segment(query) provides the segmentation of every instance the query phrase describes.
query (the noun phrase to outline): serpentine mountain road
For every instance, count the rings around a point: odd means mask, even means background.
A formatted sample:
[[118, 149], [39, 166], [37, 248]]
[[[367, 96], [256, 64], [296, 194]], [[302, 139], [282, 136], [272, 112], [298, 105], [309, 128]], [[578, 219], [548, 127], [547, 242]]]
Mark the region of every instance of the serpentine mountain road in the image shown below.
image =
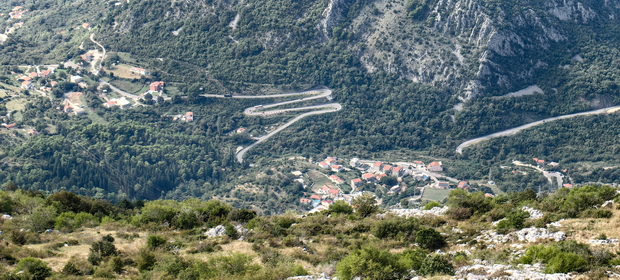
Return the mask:
[[244, 114], [250, 116], [261, 116], [263, 117], [282, 113], [295, 111], [316, 110], [314, 111], [303, 113], [299, 115], [265, 135], [261, 137], [254, 143], [240, 150], [236, 155], [236, 160], [243, 164], [243, 157], [245, 153], [257, 145], [263, 142], [300, 120], [308, 116], [335, 112], [341, 110], [342, 106], [338, 103], [331, 103], [318, 105], [263, 111], [265, 109], [301, 102], [323, 98], [330, 100], [332, 91], [326, 88], [311, 90], [300, 92], [256, 96], [240, 95], [220, 95], [208, 94], [200, 95], [205, 97], [226, 98], [251, 99], [282, 98], [282, 97], [301, 96], [309, 95], [312, 97], [304, 97], [304, 98], [264, 105], [259, 105], [248, 108], [244, 110]]
[[506, 136], [514, 135], [523, 130], [531, 128], [545, 123], [554, 121], [562, 119], [566, 119], [575, 117], [580, 116], [600, 114], [608, 113], [612, 113], [616, 112], [620, 110], [620, 106], [615, 106], [584, 112], [571, 114], [554, 117], [541, 120], [526, 124], [521, 126], [498, 132], [481, 137], [472, 139], [464, 142], [457, 147], [455, 151], [461, 155], [464, 149], [475, 144], [494, 138]]

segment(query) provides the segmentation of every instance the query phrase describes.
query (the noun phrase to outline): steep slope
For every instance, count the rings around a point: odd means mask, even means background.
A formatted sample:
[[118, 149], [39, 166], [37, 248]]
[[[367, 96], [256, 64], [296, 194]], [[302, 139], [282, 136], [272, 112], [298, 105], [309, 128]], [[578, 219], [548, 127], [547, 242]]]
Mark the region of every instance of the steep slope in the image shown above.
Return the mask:
[[[357, 42], [350, 47], [357, 52], [366, 69], [371, 72], [381, 70], [399, 75], [413, 81], [454, 88], [464, 97], [496, 90], [505, 92], [536, 81], [536, 76], [558, 67], [575, 55], [584, 44], [618, 44], [617, 37], [603, 42], [596, 40], [599, 35], [603, 38], [610, 35], [608, 27], [617, 30], [619, 6], [617, 2], [607, 1], [517, 1], [442, 0], [436, 1], [409, 0], [404, 2], [377, 1], [365, 7], [360, 14], [345, 30], [354, 34]], [[340, 28], [333, 24], [331, 29], [341, 34]], [[342, 4], [342, 1], [335, 1], [333, 5]]]

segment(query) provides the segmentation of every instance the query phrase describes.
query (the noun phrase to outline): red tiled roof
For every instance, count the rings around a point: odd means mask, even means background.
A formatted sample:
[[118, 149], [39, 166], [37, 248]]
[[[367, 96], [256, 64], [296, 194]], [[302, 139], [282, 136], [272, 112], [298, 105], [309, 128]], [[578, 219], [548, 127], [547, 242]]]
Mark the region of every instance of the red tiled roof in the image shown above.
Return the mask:
[[317, 195], [314, 195], [310, 196], [310, 198], [316, 200], [320, 200], [321, 198], [321, 196]]
[[428, 165], [433, 166], [440, 166], [443, 165], [439, 162], [432, 162]]
[[374, 174], [370, 173], [365, 173], [367, 174], [363, 174], [362, 177], [365, 179], [369, 179], [374, 177]]
[[339, 192], [339, 190], [333, 189], [329, 189], [328, 191], [330, 194], [337, 195]]
[[384, 163], [380, 162], [376, 162], [375, 161], [374, 166], [378, 167], [382, 165]]
[[357, 179], [352, 179], [353, 184], [354, 183], [358, 183], [362, 182], [362, 179], [360, 178], [355, 178]]

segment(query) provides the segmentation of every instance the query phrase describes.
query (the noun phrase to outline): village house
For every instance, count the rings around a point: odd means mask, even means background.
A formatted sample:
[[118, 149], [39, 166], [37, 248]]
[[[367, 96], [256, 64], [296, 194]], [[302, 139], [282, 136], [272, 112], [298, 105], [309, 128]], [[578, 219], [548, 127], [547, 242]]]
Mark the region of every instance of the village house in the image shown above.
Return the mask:
[[321, 168], [328, 169], [330, 168], [330, 165], [327, 163], [323, 161], [323, 162], [318, 163], [318, 164]]
[[460, 181], [457, 186], [458, 189], [468, 189], [470, 187], [468, 183], [465, 181]]
[[567, 183], [562, 185], [564, 186], [562, 187], [567, 188], [571, 188], [574, 186], [571, 184]]
[[343, 184], [344, 182], [344, 180], [339, 177], [335, 175], [332, 175], [329, 177], [331, 181], [337, 184]]
[[382, 170], [383, 174], [389, 174], [392, 168], [392, 166], [390, 165], [387, 165], [383, 166]]
[[149, 73], [146, 69], [134, 67], [132, 67], [131, 69], [130, 67], [130, 72], [135, 74], [144, 75], [148, 75]]
[[375, 175], [372, 173], [366, 173], [362, 175], [362, 178], [367, 181], [371, 182], [375, 182], [376, 180]]
[[187, 122], [191, 122], [195, 119], [194, 118], [193, 112], [186, 112], [185, 115], [185, 121]]
[[70, 77], [70, 81], [73, 83], [80, 83], [84, 80], [83, 79], [81, 76], [77, 75]]
[[356, 168], [354, 167], [358, 167], [360, 165], [360, 161], [359, 158], [352, 158], [349, 163], [350, 166]]
[[342, 166], [340, 165], [332, 165], [330, 166], [332, 171], [335, 172], [340, 172], [344, 170]]
[[402, 167], [398, 166], [393, 168], [392, 169], [392, 175], [395, 176], [399, 177], [403, 177], [404, 174], [405, 176], [405, 173]]
[[27, 75], [31, 78], [34, 78], [38, 77], [38, 73], [36, 72], [32, 72]]
[[490, 197], [491, 198], [496, 196], [490, 193], [485, 193], [485, 197]]
[[329, 189], [328, 191], [328, 195], [333, 198], [333, 197], [337, 197], [339, 194], [339, 190], [335, 189]]
[[321, 205], [325, 206], [326, 207], [327, 207], [332, 204], [333, 204], [333, 201], [331, 200], [323, 200], [322, 202], [321, 200]]
[[149, 88], [150, 88], [149, 92], [161, 92], [163, 90], [164, 86], [164, 82], [162, 81], [158, 81], [151, 83]]
[[351, 185], [352, 189], [355, 189], [359, 187], [363, 184], [363, 180], [360, 178], [355, 178], [357, 179], [352, 179], [351, 181]]
[[533, 161], [539, 166], [544, 166], [545, 164], [545, 160], [540, 159], [536, 158], [533, 158]]
[[238, 133], [242, 133], [246, 131], [247, 129], [243, 127], [241, 127], [235, 130], [237, 131], [234, 132]]
[[109, 102], [105, 102], [104, 105], [105, 108], [113, 108], [118, 106], [116, 101], [107, 101]]
[[437, 188], [448, 189], [449, 187], [449, 182], [444, 182], [440, 181], [436, 183], [437, 187]]
[[311, 194], [310, 199], [318, 201], [319, 201], [323, 198], [321, 196], [314, 194], [316, 195], [312, 195]]
[[53, 73], [53, 69], [47, 69], [49, 70], [44, 70], [39, 73], [38, 76], [41, 77], [47, 77], [51, 74]]
[[427, 166], [427, 170], [433, 172], [442, 172], [443, 170], [442, 163], [440, 162], [432, 162]]
[[33, 88], [34, 87], [32, 83], [33, 82], [27, 81], [23, 81], [21, 85], [21, 88], [27, 90], [29, 90]]
[[305, 204], [311, 204], [312, 201], [310, 199], [302, 198], [300, 199], [300, 203]]
[[328, 192], [330, 189], [331, 188], [326, 185], [324, 185], [316, 192], [323, 195], [329, 194], [328, 193]]
[[373, 165], [370, 169], [371, 172], [379, 172], [383, 166], [383, 163], [378, 161], [373, 164]]
[[380, 180], [388, 176], [387, 174], [378, 174], [380, 175], [376, 175], [376, 179], [379, 181], [382, 181]]
[[424, 162], [420, 161], [413, 161], [414, 167], [418, 169], [422, 168], [426, 167], [425, 166]]
[[333, 157], [327, 157], [324, 161], [329, 164], [331, 165], [335, 165], [339, 162], [337, 162], [337, 158]]

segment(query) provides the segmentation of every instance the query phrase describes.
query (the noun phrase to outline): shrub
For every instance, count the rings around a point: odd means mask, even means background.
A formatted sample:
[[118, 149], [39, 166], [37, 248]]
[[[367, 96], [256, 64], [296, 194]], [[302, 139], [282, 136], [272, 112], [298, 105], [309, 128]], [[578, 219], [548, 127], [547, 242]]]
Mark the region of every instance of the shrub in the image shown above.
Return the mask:
[[401, 265], [395, 257], [387, 251], [370, 247], [366, 247], [352, 252], [338, 263], [336, 269], [336, 274], [340, 279], [349, 280], [359, 277], [363, 279], [383, 279], [387, 280], [394, 279], [399, 279], [407, 273], [407, 269]]
[[167, 241], [166, 239], [160, 236], [156, 235], [152, 235], [147, 238], [146, 246], [149, 250], [153, 250], [165, 244]]
[[508, 230], [513, 229], [522, 229], [526, 220], [529, 216], [529, 213], [521, 210], [517, 210], [512, 212], [507, 215], [505, 220], [500, 221], [497, 226], [498, 233], [505, 234]]
[[377, 201], [374, 195], [368, 193], [364, 193], [364, 194], [354, 199], [352, 203], [353, 207], [358, 215], [361, 217], [367, 217], [378, 211]]
[[377, 222], [373, 228], [372, 233], [374, 235], [378, 238], [393, 238], [397, 236], [397, 235], [401, 235], [407, 238], [413, 235], [418, 228], [419, 222], [415, 219], [406, 219], [398, 217], [384, 220]]
[[425, 276], [429, 276], [441, 274], [452, 275], [454, 274], [454, 268], [442, 255], [436, 254], [429, 254], [424, 260], [419, 270], [418, 269], [418, 274]]
[[421, 247], [430, 250], [434, 250], [439, 249], [445, 246], [446, 244], [445, 238], [438, 232], [431, 228], [430, 228], [420, 230], [416, 233], [416, 237], [415, 242]]
[[449, 217], [456, 220], [466, 220], [470, 218], [473, 214], [470, 208], [459, 207], [455, 207], [457, 208], [450, 208], [447, 212], [448, 217]]
[[330, 205], [327, 211], [330, 214], [352, 214], [353, 210], [352, 206], [343, 201], [340, 200]]
[[586, 270], [588, 263], [584, 257], [574, 253], [566, 252], [560, 252], [547, 261], [547, 265], [544, 271], [546, 273], [566, 273], [574, 271], [582, 272]]
[[17, 273], [21, 272], [22, 276], [25, 276], [26, 279], [36, 280], [40, 280], [45, 279], [51, 275], [51, 268], [48, 267], [46, 263], [39, 259], [28, 257], [20, 260], [17, 266], [16, 265], [15, 272]]
[[424, 207], [424, 210], [429, 210], [436, 207], [441, 207], [442, 205], [442, 204], [436, 201], [432, 201], [428, 202]]

